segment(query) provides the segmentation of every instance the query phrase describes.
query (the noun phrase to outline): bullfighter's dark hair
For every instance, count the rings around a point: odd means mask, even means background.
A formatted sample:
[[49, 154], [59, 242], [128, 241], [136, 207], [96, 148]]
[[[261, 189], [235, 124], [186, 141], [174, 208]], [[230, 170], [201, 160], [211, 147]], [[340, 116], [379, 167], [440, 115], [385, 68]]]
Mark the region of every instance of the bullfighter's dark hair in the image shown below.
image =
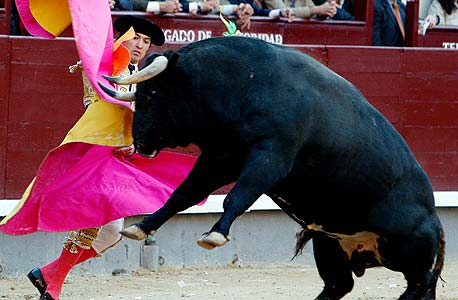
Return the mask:
[[146, 35], [151, 39], [151, 43], [157, 46], [163, 45], [165, 41], [165, 37], [163, 32], [160, 26], [149, 20], [145, 18], [131, 15], [123, 15], [116, 19], [113, 23], [113, 28], [120, 33], [123, 34], [128, 31], [132, 26], [136, 33], [140, 33]]

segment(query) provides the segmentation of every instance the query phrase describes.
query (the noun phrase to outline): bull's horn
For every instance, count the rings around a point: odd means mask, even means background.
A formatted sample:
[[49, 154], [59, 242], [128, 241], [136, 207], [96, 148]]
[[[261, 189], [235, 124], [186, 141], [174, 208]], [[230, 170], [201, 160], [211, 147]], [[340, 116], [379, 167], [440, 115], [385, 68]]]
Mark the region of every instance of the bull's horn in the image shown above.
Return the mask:
[[104, 75], [104, 77], [111, 82], [115, 83], [119, 85], [128, 85], [133, 84], [147, 80], [157, 75], [167, 68], [168, 60], [165, 56], [158, 56], [147, 66], [141, 70], [137, 73], [122, 77], [118, 76], [113, 77]]
[[135, 101], [136, 100], [135, 96], [135, 92], [123, 93], [113, 90], [105, 86], [99, 82], [98, 83], [102, 90], [112, 97], [122, 101], [131, 102]]

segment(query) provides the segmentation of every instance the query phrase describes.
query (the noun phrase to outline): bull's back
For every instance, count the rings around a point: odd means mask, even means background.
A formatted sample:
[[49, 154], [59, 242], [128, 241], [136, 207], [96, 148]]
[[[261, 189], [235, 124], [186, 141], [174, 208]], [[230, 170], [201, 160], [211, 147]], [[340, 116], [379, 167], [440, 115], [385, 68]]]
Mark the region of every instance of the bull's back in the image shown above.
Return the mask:
[[[429, 180], [402, 137], [394, 128], [362, 95], [352, 84], [311, 57], [291, 48], [270, 44], [256, 39], [237, 37], [202, 40], [182, 49], [187, 61], [181, 65], [185, 73], [193, 78], [194, 90], [199, 91], [195, 101], [200, 101], [222, 125], [213, 128], [229, 128], [238, 134], [231, 135], [241, 137], [240, 146], [250, 147], [251, 142], [259, 140], [259, 136], [267, 137], [274, 136], [290, 140], [289, 147], [297, 147], [298, 155], [288, 180], [290, 190], [303, 193], [304, 189], [314, 194], [336, 199], [343, 196], [353, 198], [353, 203], [379, 201], [392, 191], [394, 186], [414, 181], [410, 188], [413, 193], [430, 189]], [[214, 91], [221, 91], [217, 96]]]
[[314, 59], [292, 48], [267, 43], [257, 39], [238, 37], [226, 37], [203, 40], [180, 49], [180, 59], [177, 63], [177, 67], [190, 79], [195, 104], [210, 110], [212, 115], [224, 125], [230, 124], [233, 129], [242, 131], [238, 134], [242, 136], [251, 134], [244, 131], [253, 128], [257, 128], [265, 135], [270, 135], [279, 132], [285, 136], [303, 137], [307, 135], [311, 125], [310, 120], [316, 105], [322, 102], [332, 100], [322, 96], [324, 91], [330, 85], [338, 89], [343, 79]]

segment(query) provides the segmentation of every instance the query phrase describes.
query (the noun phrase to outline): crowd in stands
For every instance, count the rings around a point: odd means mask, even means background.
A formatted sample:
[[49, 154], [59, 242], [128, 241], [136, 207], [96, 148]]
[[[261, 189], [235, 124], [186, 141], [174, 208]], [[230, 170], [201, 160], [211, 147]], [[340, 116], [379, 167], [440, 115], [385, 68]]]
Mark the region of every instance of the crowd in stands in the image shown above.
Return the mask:
[[[354, 0], [162, 0], [158, 1], [140, 0], [107, 0], [112, 11], [139, 11], [153, 13], [161, 13], [172, 14], [180, 12], [196, 15], [221, 14], [228, 16], [234, 16], [240, 30], [250, 30], [250, 16], [263, 16], [273, 19], [283, 17], [291, 21], [295, 18], [313, 18], [323, 20], [329, 19], [338, 20], [354, 20], [353, 11]], [[374, 0], [373, 46], [403, 46], [405, 35], [404, 31], [406, 10], [405, 0]], [[422, 28], [424, 33], [426, 29], [444, 25], [451, 26], [458, 26], [458, 0], [431, 0], [429, 6], [428, 13], [423, 22], [427, 28]], [[18, 34], [20, 27], [19, 17], [13, 0], [12, 2], [11, 34]]]
[[[346, 10], [345, 6], [340, 5], [340, 1], [334, 0], [178, 0], [153, 1], [143, 0], [109, 0], [110, 6], [113, 10], [130, 11], [128, 10], [149, 12], [156, 13], [170, 13], [183, 12], [193, 14], [212, 14], [235, 15], [240, 29], [250, 29], [250, 16], [261, 16], [273, 18], [286, 17], [291, 21], [294, 17], [305, 18], [313, 17], [323, 19], [331, 18], [338, 20], [354, 20], [352, 14]], [[348, 4], [353, 0], [347, 0]]]
[[428, 16], [424, 19], [428, 22], [437, 26], [445, 25], [448, 26], [458, 26], [458, 0], [432, 0], [428, 10]]

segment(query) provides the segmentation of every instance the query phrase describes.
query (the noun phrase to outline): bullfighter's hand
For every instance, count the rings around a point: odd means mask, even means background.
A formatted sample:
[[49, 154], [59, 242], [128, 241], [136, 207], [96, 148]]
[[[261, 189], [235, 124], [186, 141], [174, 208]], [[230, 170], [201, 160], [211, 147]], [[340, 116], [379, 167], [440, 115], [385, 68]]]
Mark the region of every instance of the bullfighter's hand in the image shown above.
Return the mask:
[[108, 2], [110, 9], [113, 9], [115, 7], [116, 3], [114, 0], [108, 0]]
[[113, 155], [118, 157], [121, 156], [127, 158], [131, 157], [135, 152], [135, 148], [133, 144], [132, 145], [115, 148], [112, 152]]

